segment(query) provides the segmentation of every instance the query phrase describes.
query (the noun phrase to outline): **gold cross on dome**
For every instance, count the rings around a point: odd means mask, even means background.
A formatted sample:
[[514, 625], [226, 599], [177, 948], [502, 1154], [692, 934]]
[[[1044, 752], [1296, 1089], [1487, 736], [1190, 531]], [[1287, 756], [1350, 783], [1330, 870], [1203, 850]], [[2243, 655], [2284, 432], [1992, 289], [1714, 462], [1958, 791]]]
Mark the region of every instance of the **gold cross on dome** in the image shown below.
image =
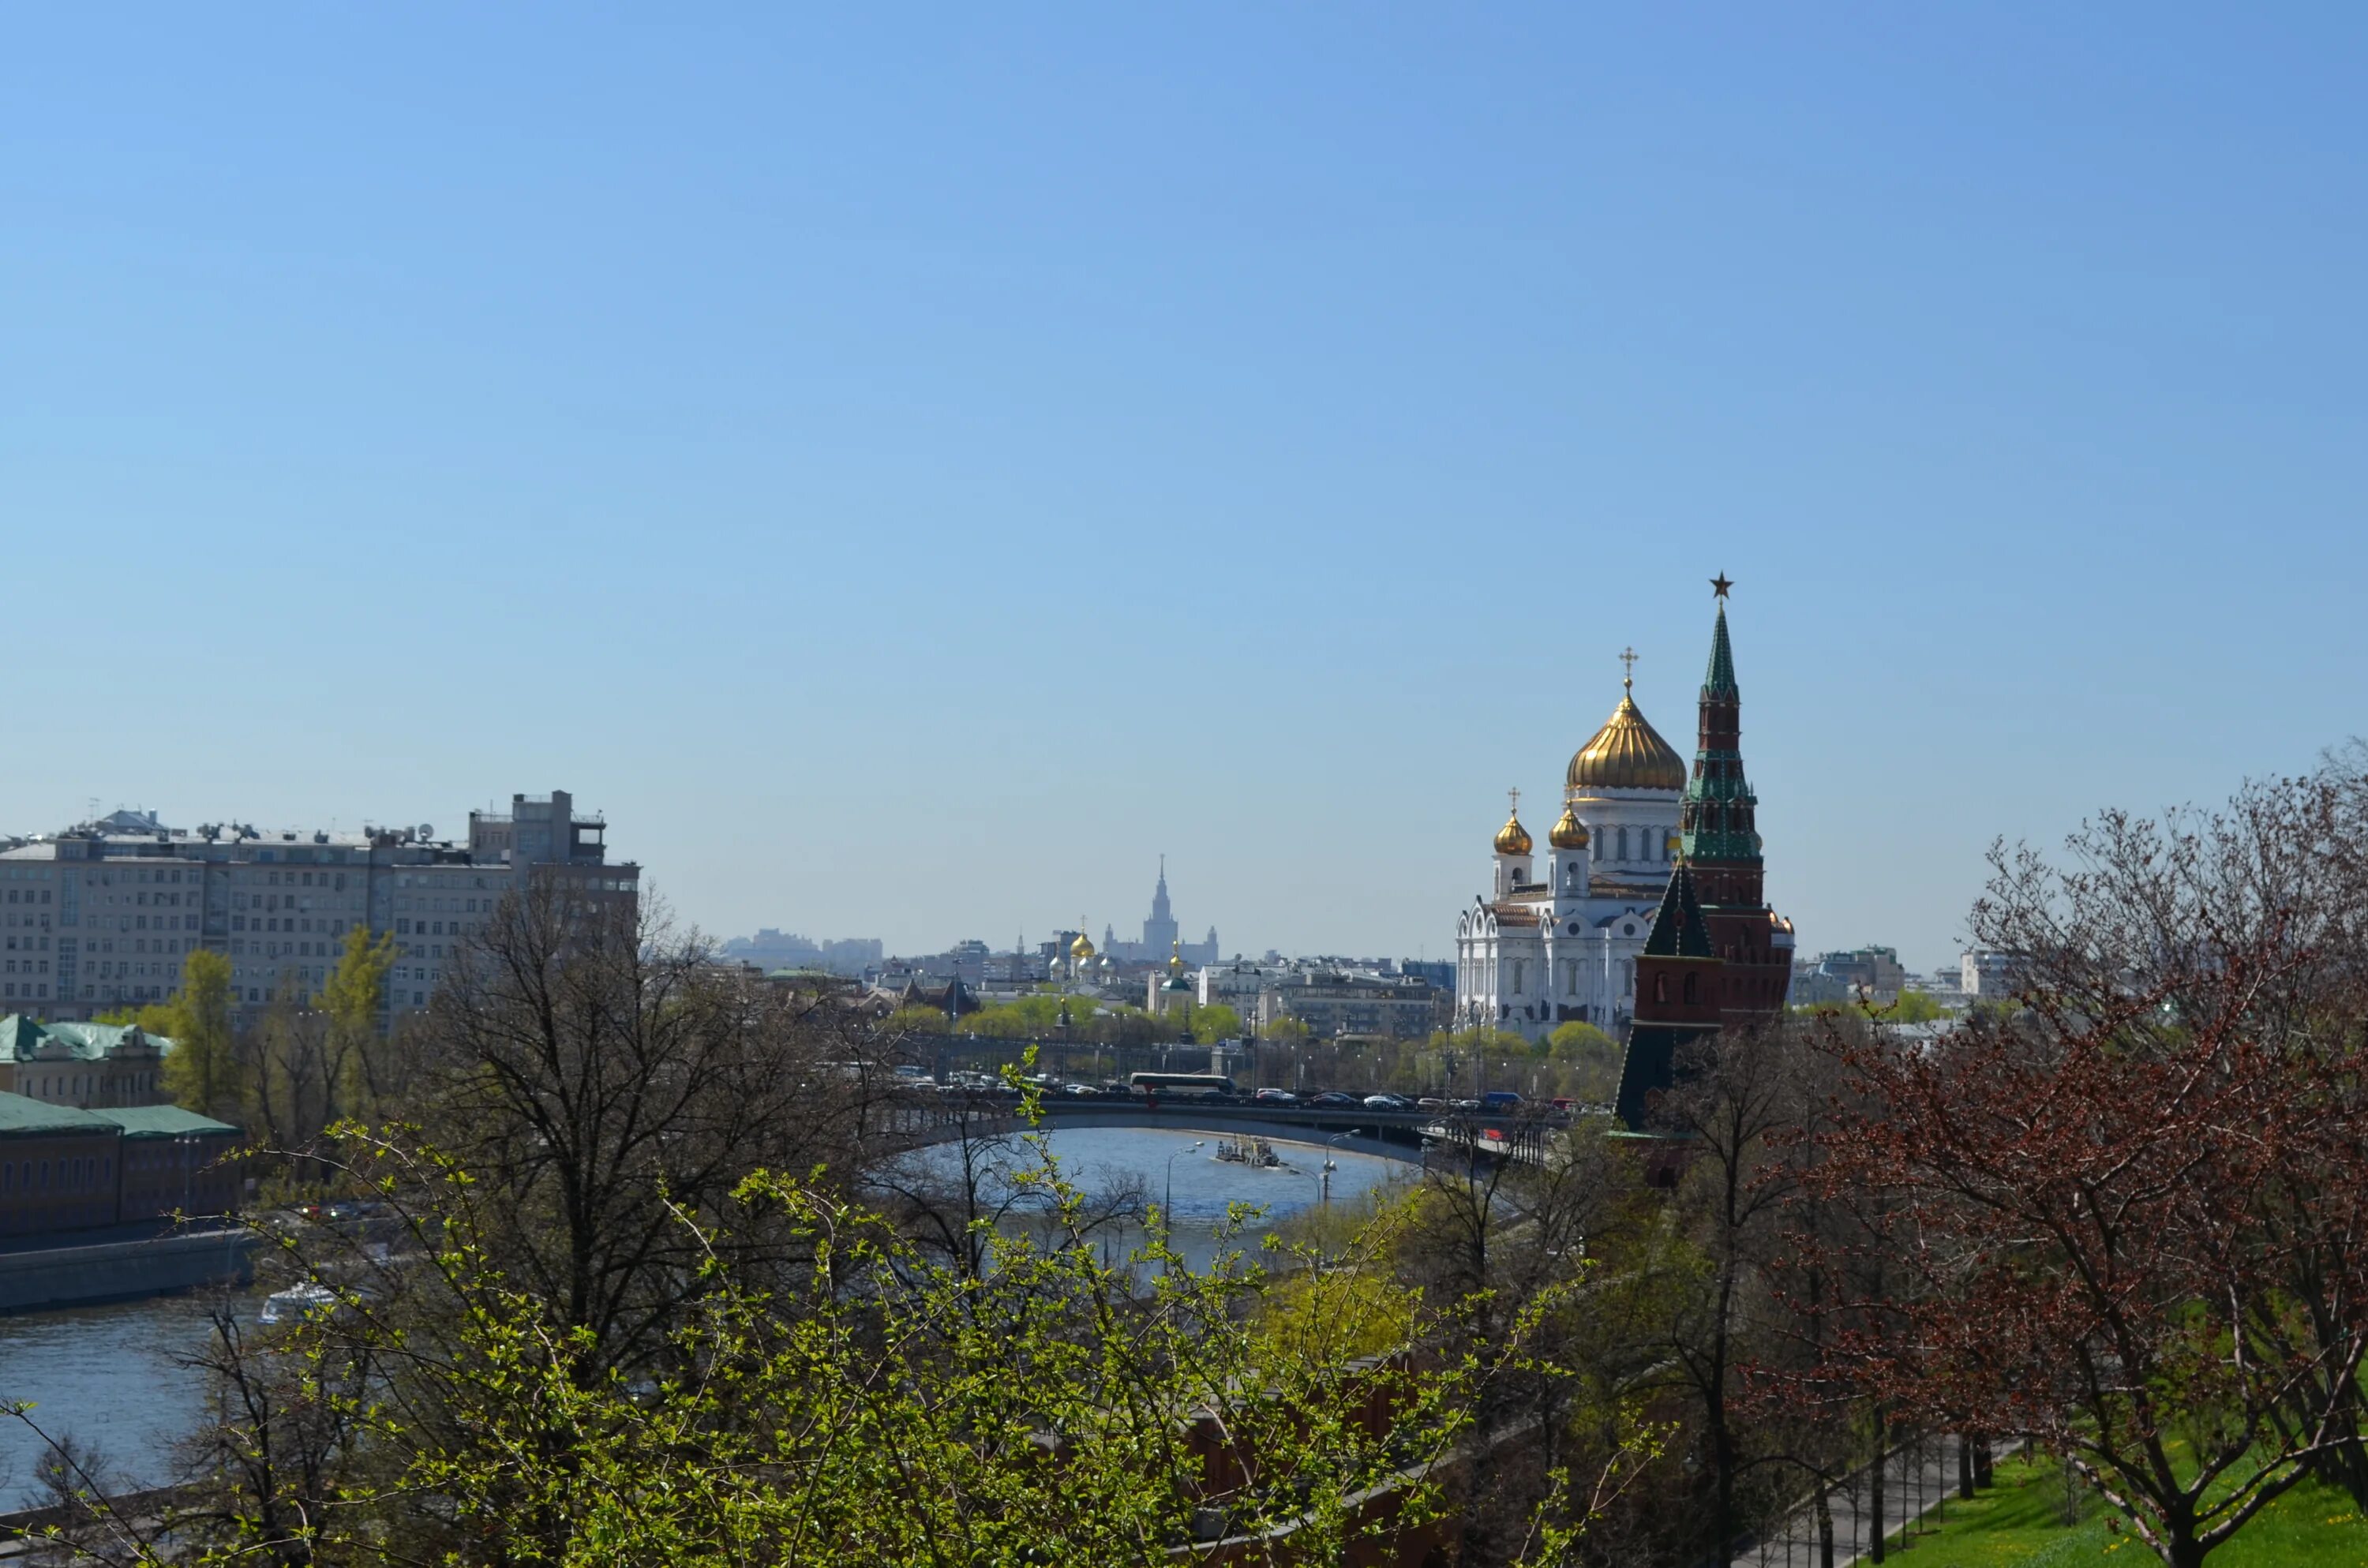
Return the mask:
[[1633, 666], [1639, 656], [1631, 644], [1618, 656], [1623, 665], [1623, 687], [1633, 687]]
[[1518, 816], [1518, 803], [1520, 791], [1518, 787], [1508, 789], [1508, 800], [1512, 814]]

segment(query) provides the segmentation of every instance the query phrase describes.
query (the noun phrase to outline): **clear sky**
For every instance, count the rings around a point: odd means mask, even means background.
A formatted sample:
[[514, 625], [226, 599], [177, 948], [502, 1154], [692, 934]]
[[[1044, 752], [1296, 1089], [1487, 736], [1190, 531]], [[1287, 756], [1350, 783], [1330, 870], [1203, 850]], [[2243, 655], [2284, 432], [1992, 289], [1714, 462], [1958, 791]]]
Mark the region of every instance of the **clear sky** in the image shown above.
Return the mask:
[[1992, 836], [2054, 842], [2095, 807], [2214, 798], [2365, 728], [2360, 608], [2368, 435], [2368, 6], [2205, 7], [2148, 3], [2075, 6], [16, 6], [0, 22], [0, 556], [14, 613], [0, 661], [0, 828], [43, 831], [118, 803], [285, 825], [461, 820], [510, 791], [572, 788], [688, 919], [723, 934], [768, 924], [918, 949], [1141, 918], [1164, 850], [1179, 919], [1236, 949], [1442, 955], [1515, 783], [1542, 836], [1565, 759], [1610, 711], [1631, 642], [1644, 710], [1689, 755], [1715, 572], [1725, 571], [1771, 893], [1811, 949], [1888, 941], [1916, 968], [1952, 956]]

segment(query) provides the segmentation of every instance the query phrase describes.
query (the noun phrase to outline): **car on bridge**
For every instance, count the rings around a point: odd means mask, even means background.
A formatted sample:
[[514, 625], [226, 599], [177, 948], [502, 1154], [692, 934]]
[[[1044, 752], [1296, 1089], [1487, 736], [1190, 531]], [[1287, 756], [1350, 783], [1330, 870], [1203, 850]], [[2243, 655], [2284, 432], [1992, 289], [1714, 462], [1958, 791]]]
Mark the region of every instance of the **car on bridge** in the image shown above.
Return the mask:
[[1305, 1103], [1313, 1107], [1333, 1108], [1360, 1108], [1362, 1102], [1356, 1096], [1340, 1091], [1323, 1091]]
[[1386, 1093], [1378, 1093], [1365, 1096], [1363, 1103], [1364, 1108], [1389, 1111], [1400, 1111], [1413, 1108], [1412, 1102], [1401, 1096]]
[[1298, 1104], [1299, 1096], [1292, 1092], [1278, 1088], [1263, 1088], [1257, 1091], [1254, 1096], [1254, 1102], [1259, 1104], [1286, 1106]]

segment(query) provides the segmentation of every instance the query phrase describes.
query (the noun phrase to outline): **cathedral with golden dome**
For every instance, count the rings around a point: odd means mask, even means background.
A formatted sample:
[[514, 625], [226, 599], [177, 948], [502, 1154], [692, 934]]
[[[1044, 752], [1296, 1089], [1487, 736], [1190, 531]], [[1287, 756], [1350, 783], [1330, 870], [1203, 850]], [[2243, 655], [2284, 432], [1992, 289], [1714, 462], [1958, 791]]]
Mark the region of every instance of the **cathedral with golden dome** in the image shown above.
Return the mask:
[[1622, 654], [1629, 672], [1611, 716], [1569, 759], [1557, 817], [1547, 833], [1543, 869], [1520, 814], [1520, 790], [1512, 790], [1512, 810], [1493, 841], [1492, 889], [1462, 912], [1457, 931], [1457, 1003], [1459, 1026], [1497, 1028], [1538, 1040], [1565, 1022], [1587, 1022], [1618, 1037], [1635, 1013], [1637, 966], [1675, 862], [1689, 765], [1650, 722], [1633, 697], [1634, 652]]

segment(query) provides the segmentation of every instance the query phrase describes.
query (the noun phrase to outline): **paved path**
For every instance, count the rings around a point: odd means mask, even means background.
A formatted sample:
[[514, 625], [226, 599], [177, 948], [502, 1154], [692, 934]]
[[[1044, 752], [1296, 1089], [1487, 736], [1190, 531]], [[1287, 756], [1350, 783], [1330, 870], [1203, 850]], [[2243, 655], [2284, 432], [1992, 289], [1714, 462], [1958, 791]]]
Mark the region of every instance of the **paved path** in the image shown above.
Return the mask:
[[[1882, 1528], [1886, 1535], [1897, 1532], [1904, 1525], [1939, 1509], [1955, 1496], [1959, 1438], [1951, 1433], [1895, 1449], [1886, 1461]], [[1833, 1489], [1829, 1502], [1833, 1528], [1835, 1568], [1862, 1562], [1870, 1549], [1873, 1526], [1869, 1471], [1861, 1471]], [[1737, 1568], [1823, 1568], [1814, 1506], [1797, 1510], [1781, 1532], [1734, 1559]], [[1992, 1444], [1993, 1460], [2004, 1457], [2011, 1445]]]

